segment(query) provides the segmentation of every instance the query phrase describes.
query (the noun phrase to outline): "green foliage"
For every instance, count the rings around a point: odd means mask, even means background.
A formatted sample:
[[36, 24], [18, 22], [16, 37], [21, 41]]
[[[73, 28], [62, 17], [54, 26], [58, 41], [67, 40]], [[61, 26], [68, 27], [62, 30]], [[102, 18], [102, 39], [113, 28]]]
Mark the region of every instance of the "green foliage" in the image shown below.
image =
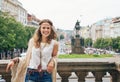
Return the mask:
[[[14, 43], [15, 40], [14, 38], [15, 36], [14, 32], [13, 32], [13, 30], [10, 30], [10, 28], [8, 28], [9, 25], [8, 24], [9, 24], [9, 22], [12, 22], [14, 19], [10, 17], [6, 17], [7, 15], [6, 13], [4, 17], [3, 14], [0, 14], [0, 49], [8, 49], [9, 50], [10, 48], [13, 48], [15, 45], [10, 43], [11, 43]], [[11, 43], [10, 42], [11, 42]]]
[[84, 45], [87, 46], [92, 46], [92, 39], [90, 38], [88, 38], [84, 40]]
[[62, 33], [60, 36], [60, 40], [64, 39], [64, 35]]
[[93, 45], [93, 47], [97, 48], [106, 49], [112, 48], [112, 49], [116, 51], [116, 50], [120, 51], [120, 37], [116, 37], [118, 38], [107, 38], [103, 39], [105, 38], [100, 38], [95, 41]]
[[35, 30], [35, 28], [25, 27], [19, 22], [17, 22], [14, 18], [10, 17], [7, 13], [2, 13], [1, 11], [0, 16], [0, 51], [5, 50], [12, 50], [14, 48], [20, 48], [18, 49], [23, 48], [27, 48], [27, 43], [29, 38], [30, 40], [30, 38], [33, 34]]
[[68, 55], [70, 54], [65, 54], [63, 55], [64, 54], [60, 55], [59, 54], [58, 58], [102, 58], [113, 57], [113, 55], [108, 54], [96, 55], [92, 54], [94, 55], [82, 54], [74, 54]]
[[116, 37], [118, 38], [113, 38], [112, 41], [112, 46], [114, 50], [119, 49], [120, 51], [120, 37]]
[[98, 38], [94, 44], [94, 47], [97, 48], [106, 48], [110, 46], [112, 42], [110, 38], [105, 38], [107, 39], [101, 38], [99, 38], [99, 40]]

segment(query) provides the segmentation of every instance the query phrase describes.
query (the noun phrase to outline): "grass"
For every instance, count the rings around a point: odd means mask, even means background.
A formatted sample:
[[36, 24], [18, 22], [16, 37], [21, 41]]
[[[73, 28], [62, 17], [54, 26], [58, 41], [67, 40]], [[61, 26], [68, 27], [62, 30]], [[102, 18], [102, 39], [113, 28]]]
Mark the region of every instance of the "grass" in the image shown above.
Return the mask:
[[93, 54], [63, 54], [61, 55], [59, 54], [58, 58], [102, 58], [113, 57], [113, 55], [109, 54], [103, 54], [99, 55], [95, 54], [97, 55]]

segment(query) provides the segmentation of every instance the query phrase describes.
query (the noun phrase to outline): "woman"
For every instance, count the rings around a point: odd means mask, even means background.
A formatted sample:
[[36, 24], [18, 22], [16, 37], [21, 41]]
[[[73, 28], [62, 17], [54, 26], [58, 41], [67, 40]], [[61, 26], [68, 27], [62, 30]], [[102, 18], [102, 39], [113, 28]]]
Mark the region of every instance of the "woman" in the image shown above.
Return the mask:
[[12, 59], [8, 64], [6, 70], [7, 72], [11, 67], [12, 79], [11, 77], [11, 82], [56, 82], [56, 68], [57, 64], [56, 59], [58, 51], [58, 42], [54, 39], [56, 39], [56, 35], [55, 30], [53, 26], [53, 23], [48, 19], [44, 19], [38, 24], [40, 25], [39, 29], [36, 30], [34, 35], [30, 40], [28, 46], [27, 52], [25, 57], [21, 57]]

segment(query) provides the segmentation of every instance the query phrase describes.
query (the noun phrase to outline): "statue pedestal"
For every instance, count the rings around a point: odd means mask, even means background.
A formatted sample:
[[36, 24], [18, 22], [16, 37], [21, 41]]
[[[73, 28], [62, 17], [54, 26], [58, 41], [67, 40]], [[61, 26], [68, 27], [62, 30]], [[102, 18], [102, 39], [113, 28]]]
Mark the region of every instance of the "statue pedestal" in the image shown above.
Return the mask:
[[72, 53], [75, 54], [84, 54], [84, 50], [81, 45], [81, 40], [77, 38], [72, 40], [73, 41], [72, 44]]

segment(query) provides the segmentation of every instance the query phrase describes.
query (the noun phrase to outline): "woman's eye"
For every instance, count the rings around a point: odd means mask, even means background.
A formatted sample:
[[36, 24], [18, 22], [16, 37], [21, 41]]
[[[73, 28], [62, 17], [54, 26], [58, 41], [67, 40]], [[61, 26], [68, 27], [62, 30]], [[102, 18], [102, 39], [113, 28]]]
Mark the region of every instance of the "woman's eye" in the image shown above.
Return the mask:
[[45, 27], [42, 28], [45, 29]]
[[50, 27], [42, 27], [42, 29], [48, 29], [49, 31]]
[[47, 29], [50, 29], [48, 26]]

